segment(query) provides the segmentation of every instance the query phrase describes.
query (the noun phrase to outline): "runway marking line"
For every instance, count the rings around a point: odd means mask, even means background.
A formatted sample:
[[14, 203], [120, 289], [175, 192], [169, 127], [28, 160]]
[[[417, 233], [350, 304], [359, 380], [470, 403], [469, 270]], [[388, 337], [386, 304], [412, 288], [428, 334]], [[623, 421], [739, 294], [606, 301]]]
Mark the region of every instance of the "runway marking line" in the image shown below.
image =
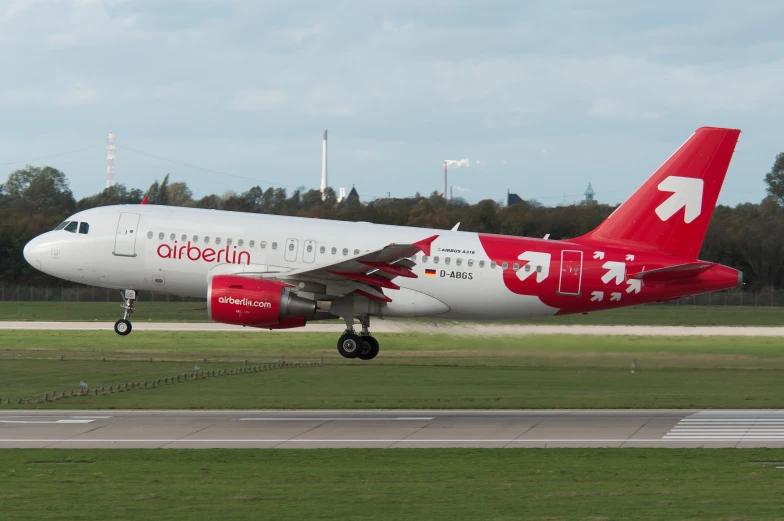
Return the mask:
[[419, 417], [375, 418], [371, 417], [363, 418], [348, 418], [344, 417], [326, 418], [270, 418], [253, 417], [249, 418], [239, 418], [239, 421], [325, 421], [323, 422], [330, 421], [432, 421], [434, 417]]
[[39, 424], [43, 425], [47, 424], [51, 425], [52, 424], [88, 424], [93, 422], [95, 420], [87, 419], [59, 419], [61, 420], [49, 421], [38, 421], [16, 420], [0, 420], [0, 423], [15, 424]]

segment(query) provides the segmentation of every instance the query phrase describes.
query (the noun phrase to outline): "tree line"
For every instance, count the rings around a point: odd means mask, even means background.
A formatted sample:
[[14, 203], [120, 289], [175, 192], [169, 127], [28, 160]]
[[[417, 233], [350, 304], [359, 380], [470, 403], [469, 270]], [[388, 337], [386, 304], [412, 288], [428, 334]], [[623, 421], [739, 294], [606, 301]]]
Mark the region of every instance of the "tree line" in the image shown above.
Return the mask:
[[[118, 204], [137, 204], [146, 196], [155, 204], [351, 221], [361, 221], [394, 225], [449, 229], [459, 222], [460, 230], [532, 237], [549, 235], [551, 239], [564, 239], [579, 236], [593, 229], [612, 213], [616, 206], [589, 202], [557, 207], [546, 207], [531, 199], [506, 207], [493, 200], [484, 200], [472, 205], [459, 197], [447, 202], [437, 191], [425, 197], [417, 193], [413, 197], [378, 199], [363, 204], [355, 195], [338, 202], [334, 189], [328, 188], [323, 199], [320, 191], [301, 188], [288, 193], [285, 189], [255, 186], [242, 193], [211, 194], [197, 199], [185, 182], [169, 182], [169, 174], [145, 190], [118, 184], [76, 201], [64, 173], [52, 167], [27, 167], [11, 173], [0, 189], [0, 280], [2, 284], [61, 285], [62, 281], [37, 272], [25, 262], [21, 252], [28, 239], [53, 228], [74, 212], [95, 207]], [[768, 195], [761, 203], [743, 203], [733, 207], [720, 205], [716, 208], [700, 255], [701, 259], [721, 263], [744, 271], [748, 290], [784, 289], [784, 153], [777, 156], [770, 172], [765, 175]]]

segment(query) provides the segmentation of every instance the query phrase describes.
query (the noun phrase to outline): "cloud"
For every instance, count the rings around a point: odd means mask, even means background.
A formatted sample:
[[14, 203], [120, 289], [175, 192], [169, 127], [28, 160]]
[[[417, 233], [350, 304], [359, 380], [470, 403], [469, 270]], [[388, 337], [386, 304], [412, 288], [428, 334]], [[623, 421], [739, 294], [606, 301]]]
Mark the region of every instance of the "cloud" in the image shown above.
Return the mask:
[[317, 38], [325, 33], [326, 26], [322, 23], [314, 23], [316, 24], [298, 26], [286, 28], [282, 30], [277, 31], [278, 36], [284, 41], [292, 45], [301, 46], [316, 40]]
[[284, 92], [277, 90], [250, 89], [235, 95], [231, 103], [232, 110], [251, 112], [264, 111], [280, 107], [284, 105], [288, 102], [288, 97]]
[[98, 101], [100, 93], [98, 89], [90, 85], [83, 84], [81, 85], [74, 85], [69, 87], [63, 92], [55, 97], [57, 104], [64, 107], [74, 107], [90, 105]]

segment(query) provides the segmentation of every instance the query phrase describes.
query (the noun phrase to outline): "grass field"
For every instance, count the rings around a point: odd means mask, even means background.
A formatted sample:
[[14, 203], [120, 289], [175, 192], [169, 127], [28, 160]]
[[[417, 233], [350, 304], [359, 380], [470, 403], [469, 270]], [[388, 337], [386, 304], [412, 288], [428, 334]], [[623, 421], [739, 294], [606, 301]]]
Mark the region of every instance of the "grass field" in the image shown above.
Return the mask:
[[[517, 321], [512, 323], [549, 324], [641, 325], [706, 326], [716, 325], [727, 326], [784, 326], [784, 307], [757, 307], [653, 305], [606, 311], [587, 315], [574, 315], [541, 319]], [[15, 321], [114, 321], [122, 316], [122, 310], [119, 303], [39, 302], [0, 302], [0, 320]], [[136, 321], [169, 322], [208, 322], [206, 302], [187, 303], [143, 302], [137, 305], [137, 311], [132, 318]]]
[[[420, 334], [379, 334], [382, 353], [374, 362], [348, 361], [338, 356], [331, 335], [303, 333], [256, 334], [252, 333], [139, 332], [122, 339], [110, 332], [74, 332], [0, 331], [0, 398], [25, 398], [75, 388], [82, 379], [93, 388], [167, 377], [192, 371], [195, 362], [205, 371], [280, 360], [325, 360], [322, 367], [287, 369], [214, 378], [124, 393], [67, 398], [52, 404], [6, 405], [2, 407], [103, 408], [776, 408], [784, 407], [784, 343], [777, 338], [693, 337], [610, 337], [542, 336], [478, 338]], [[630, 373], [631, 360], [637, 361], [637, 373]]]
[[126, 520], [304, 519], [379, 520], [423, 519], [540, 520], [755, 520], [774, 521], [784, 519], [781, 507], [784, 471], [771, 464], [759, 463], [784, 461], [784, 450], [729, 449], [687, 450], [627, 449], [613, 450], [591, 449], [494, 450], [476, 449], [398, 449], [386, 451], [350, 449], [344, 450], [257, 451], [239, 450], [26, 450], [0, 451], [1, 518], [18, 521], [119, 519]]

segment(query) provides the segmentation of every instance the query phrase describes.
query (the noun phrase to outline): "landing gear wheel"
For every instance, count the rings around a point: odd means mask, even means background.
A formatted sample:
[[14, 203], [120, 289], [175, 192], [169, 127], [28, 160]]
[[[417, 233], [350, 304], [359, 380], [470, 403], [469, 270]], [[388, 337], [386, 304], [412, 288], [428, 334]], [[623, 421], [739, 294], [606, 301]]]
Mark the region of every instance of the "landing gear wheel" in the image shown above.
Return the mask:
[[378, 355], [379, 351], [379, 343], [374, 337], [367, 335], [367, 336], [361, 336], [363, 348], [358, 357], [362, 360], [370, 360], [374, 358]]
[[114, 329], [117, 334], [123, 336], [130, 334], [132, 330], [132, 326], [131, 322], [125, 319], [120, 319], [115, 322]]
[[345, 358], [356, 358], [362, 350], [363, 343], [361, 337], [354, 333], [346, 333], [340, 337], [337, 344], [338, 352]]

